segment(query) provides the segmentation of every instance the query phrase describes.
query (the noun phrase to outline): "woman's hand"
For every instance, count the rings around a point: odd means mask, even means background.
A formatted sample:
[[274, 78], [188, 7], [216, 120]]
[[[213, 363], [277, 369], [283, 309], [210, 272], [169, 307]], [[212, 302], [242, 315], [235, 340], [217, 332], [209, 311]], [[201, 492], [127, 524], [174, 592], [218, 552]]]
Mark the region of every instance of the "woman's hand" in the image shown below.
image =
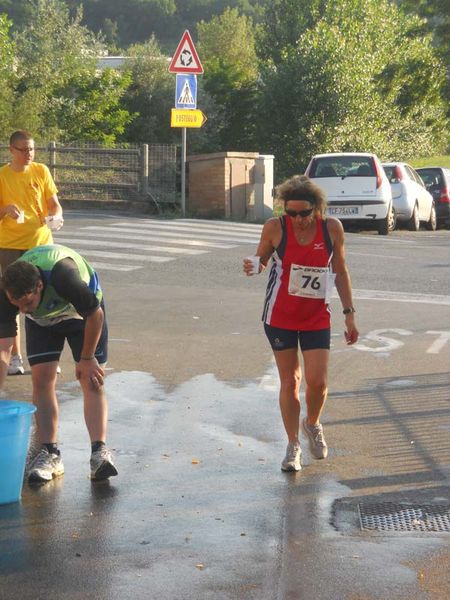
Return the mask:
[[261, 272], [262, 266], [260, 262], [258, 264], [258, 269], [256, 272], [254, 269], [254, 262], [252, 259], [248, 258], [244, 258], [243, 261], [243, 270], [246, 275], [249, 276], [255, 275]]
[[355, 314], [351, 313], [345, 316], [345, 324], [346, 330], [344, 334], [347, 345], [351, 345], [357, 342], [359, 336], [359, 332], [357, 328], [355, 322], [354, 315]]

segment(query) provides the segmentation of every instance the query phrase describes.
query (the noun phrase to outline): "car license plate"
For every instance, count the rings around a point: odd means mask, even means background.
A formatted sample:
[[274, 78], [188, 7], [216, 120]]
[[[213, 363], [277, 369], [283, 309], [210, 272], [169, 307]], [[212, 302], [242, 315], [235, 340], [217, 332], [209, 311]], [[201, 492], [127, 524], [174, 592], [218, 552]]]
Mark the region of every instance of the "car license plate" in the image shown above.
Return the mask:
[[359, 207], [357, 206], [349, 207], [351, 206], [340, 206], [336, 207], [328, 206], [328, 216], [358, 216], [359, 212]]

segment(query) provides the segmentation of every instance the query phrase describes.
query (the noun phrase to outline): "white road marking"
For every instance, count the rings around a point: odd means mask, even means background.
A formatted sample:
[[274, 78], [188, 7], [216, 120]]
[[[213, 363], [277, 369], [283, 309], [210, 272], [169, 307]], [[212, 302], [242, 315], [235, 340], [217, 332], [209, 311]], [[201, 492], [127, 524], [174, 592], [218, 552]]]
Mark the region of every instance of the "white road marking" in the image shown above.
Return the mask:
[[[201, 245], [224, 249], [234, 248], [237, 245], [227, 245], [220, 241], [239, 243], [255, 243], [256, 238], [240, 239], [233, 239], [229, 236], [214, 235], [216, 236], [209, 235], [180, 233], [176, 231], [158, 231], [153, 232], [153, 228], [149, 229], [149, 233], [145, 233], [142, 229], [128, 228], [96, 226], [89, 226], [81, 228], [84, 231], [94, 232], [105, 231], [110, 232], [108, 237], [115, 232], [133, 234], [129, 236], [125, 235], [120, 237], [135, 239], [162, 241], [166, 241], [167, 236], [171, 243]], [[217, 240], [217, 242], [202, 241], [204, 240]]]
[[97, 270], [101, 271], [106, 270], [110, 270], [123, 272], [132, 271], [138, 270], [143, 268], [143, 266], [122, 265], [118, 264], [106, 263], [94, 261], [90, 261], [90, 264]]
[[435, 331], [431, 330], [424, 333], [434, 335], [440, 336], [431, 344], [431, 346], [427, 349], [427, 353], [432, 354], [438, 354], [442, 349], [450, 340], [450, 331]]
[[370, 253], [364, 253], [354, 252], [350, 250], [351, 251], [346, 251], [346, 255], [371, 257], [372, 258], [380, 258], [385, 260], [394, 259], [398, 259], [403, 260], [408, 257], [394, 256], [390, 254], [383, 255], [379, 255]]
[[[181, 225], [172, 225], [169, 223], [157, 223], [137, 223], [132, 225], [125, 223], [113, 223], [108, 229], [116, 229], [120, 230], [123, 227], [131, 227], [131, 231], [142, 230], [147, 230], [151, 231], [158, 230], [157, 233], [163, 236], [162, 230], [167, 230], [166, 235], [177, 235], [184, 237], [207, 239], [219, 239], [223, 238], [232, 241], [238, 241], [247, 240], [251, 242], [259, 241], [260, 236], [258, 232], [251, 238], [252, 232], [241, 233], [231, 229], [227, 230], [223, 229], [204, 228], [199, 230], [198, 229]], [[92, 229], [98, 226], [87, 226], [82, 229]]]
[[[236, 245], [218, 243], [196, 240], [181, 240], [173, 236], [173, 234], [168, 238], [156, 235], [138, 235], [132, 231], [128, 235], [119, 231], [115, 233], [119, 236], [121, 240], [141, 240], [144, 242], [150, 242], [154, 241], [173, 244], [224, 249], [231, 249], [236, 247]], [[114, 231], [108, 228], [104, 228], [108, 231], [108, 233], [96, 230], [94, 231], [91, 230], [86, 233], [86, 237], [91, 236], [95, 238], [102, 238], [109, 239], [114, 236]], [[85, 228], [77, 230], [77, 234], [81, 231], [85, 232]], [[64, 232], [61, 237], [64, 237]]]
[[142, 244], [138, 244], [117, 242], [110, 242], [103, 240], [90, 240], [75, 238], [64, 238], [63, 242], [73, 244], [77, 246], [99, 246], [103, 248], [107, 248], [109, 247], [115, 249], [121, 248], [134, 249], [143, 252], [147, 251], [174, 254], [199, 255], [208, 253], [208, 250], [202, 250], [183, 248], [176, 248], [167, 246], [149, 246], [147, 247]]
[[393, 333], [404, 336], [408, 336], [413, 334], [413, 332], [407, 330], [396, 328], [392, 328], [388, 329], [382, 329], [374, 330], [366, 334], [362, 339], [365, 340], [372, 341], [378, 344], [382, 344], [384, 345], [374, 347], [365, 345], [362, 341], [353, 345], [354, 348], [358, 350], [377, 353], [378, 352], [388, 352], [399, 348], [403, 346], [404, 342], [386, 336], [381, 334], [388, 333]]
[[173, 261], [177, 259], [172, 257], [154, 256], [150, 255], [150, 256], [134, 254], [126, 253], [119, 253], [106, 251], [96, 250], [83, 250], [83, 255], [104, 258], [116, 258], [120, 260], [140, 261], [147, 262], [163, 263]]
[[[353, 297], [360, 300], [367, 300], [388, 301], [412, 303], [435, 304], [449, 306], [450, 304], [450, 296], [445, 295], [425, 294], [413, 293], [395, 292], [379, 290], [369, 290], [353, 289]], [[336, 290], [334, 290], [333, 297], [338, 297]]]
[[233, 230], [237, 229], [244, 230], [261, 230], [263, 226], [262, 224], [257, 224], [237, 222], [225, 221], [218, 220], [184, 219], [176, 219], [175, 223], [179, 224], [194, 225], [197, 227], [216, 227], [220, 228], [227, 227]]

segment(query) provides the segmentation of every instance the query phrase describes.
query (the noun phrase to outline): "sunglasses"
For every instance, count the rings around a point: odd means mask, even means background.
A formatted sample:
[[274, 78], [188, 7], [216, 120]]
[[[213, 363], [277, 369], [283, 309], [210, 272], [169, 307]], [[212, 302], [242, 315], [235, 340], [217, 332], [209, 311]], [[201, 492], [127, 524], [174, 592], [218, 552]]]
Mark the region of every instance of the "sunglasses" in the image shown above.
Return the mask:
[[307, 217], [311, 215], [314, 209], [315, 208], [312, 208], [308, 209], [297, 211], [289, 209], [285, 209], [285, 213], [289, 216], [294, 218], [298, 216], [303, 217]]
[[30, 154], [34, 152], [36, 148], [32, 147], [21, 148], [14, 146], [12, 146], [14, 149], [24, 154], [30, 153]]

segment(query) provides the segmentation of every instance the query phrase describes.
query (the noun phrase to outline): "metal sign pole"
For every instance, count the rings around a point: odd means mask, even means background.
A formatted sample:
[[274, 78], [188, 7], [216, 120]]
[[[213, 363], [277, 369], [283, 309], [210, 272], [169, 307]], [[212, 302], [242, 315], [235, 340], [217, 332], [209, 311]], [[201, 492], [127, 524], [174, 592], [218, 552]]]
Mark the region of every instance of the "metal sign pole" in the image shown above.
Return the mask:
[[181, 205], [182, 215], [185, 216], [186, 212], [186, 128], [182, 128], [182, 139], [181, 162]]

